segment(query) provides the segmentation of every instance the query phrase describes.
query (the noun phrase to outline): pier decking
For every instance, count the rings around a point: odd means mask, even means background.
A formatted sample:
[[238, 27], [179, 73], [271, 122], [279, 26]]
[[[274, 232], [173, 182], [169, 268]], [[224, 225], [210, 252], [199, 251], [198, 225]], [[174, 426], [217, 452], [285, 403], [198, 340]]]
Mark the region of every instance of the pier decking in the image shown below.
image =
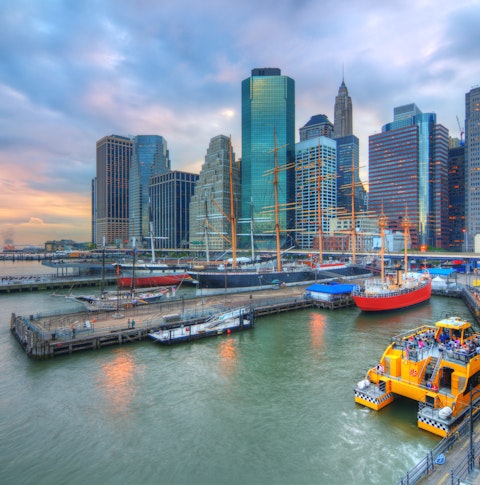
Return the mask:
[[198, 298], [185, 299], [181, 298], [167, 299], [159, 303], [126, 309], [119, 312], [80, 312], [49, 315], [31, 315], [23, 316], [11, 314], [11, 331], [28, 356], [34, 359], [44, 359], [75, 352], [100, 348], [145, 340], [150, 332], [173, 325], [167, 322], [165, 317], [174, 314], [180, 314], [180, 324], [184, 326], [202, 322], [213, 314], [240, 306], [250, 307], [255, 318], [262, 316], [275, 314], [312, 307], [316, 303], [303, 297], [304, 288], [297, 287], [281, 291], [275, 290], [256, 292], [255, 296], [242, 294], [236, 295], [228, 295], [228, 299], [220, 297]]

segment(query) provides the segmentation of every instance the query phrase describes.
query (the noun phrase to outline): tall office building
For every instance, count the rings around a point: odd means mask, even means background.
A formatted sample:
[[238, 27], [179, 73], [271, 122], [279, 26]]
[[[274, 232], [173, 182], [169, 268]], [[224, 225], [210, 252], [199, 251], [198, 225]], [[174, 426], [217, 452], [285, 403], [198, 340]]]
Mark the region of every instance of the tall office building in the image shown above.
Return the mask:
[[92, 211], [91, 214], [92, 219], [91, 223], [92, 237], [91, 241], [94, 245], [97, 239], [96, 234], [97, 231], [96, 226], [97, 221], [96, 192], [96, 186], [97, 182], [96, 178], [93, 178], [91, 184], [91, 207]]
[[170, 169], [169, 153], [166, 140], [162, 136], [154, 135], [141, 135], [134, 137], [129, 175], [129, 232], [130, 238], [135, 237], [139, 244], [143, 238], [148, 237], [150, 232], [149, 185], [149, 180], [151, 176], [167, 173]]
[[300, 141], [303, 141], [324, 136], [329, 138], [333, 138], [334, 127], [326, 115], [321, 114], [312, 116], [308, 122], [304, 126], [299, 129]]
[[367, 211], [367, 194], [359, 175], [359, 139], [354, 135], [348, 135], [336, 139], [337, 145], [337, 204], [339, 211], [343, 211], [349, 214], [352, 214], [352, 201], [354, 204], [354, 209], [356, 214]]
[[[253, 210], [255, 239], [260, 248], [275, 248], [274, 232], [275, 224], [274, 174], [275, 158], [278, 163], [278, 199], [281, 210], [279, 214], [279, 223], [282, 231], [293, 228], [295, 219], [294, 210], [286, 210], [294, 199], [294, 173], [293, 166], [295, 147], [295, 84], [293, 79], [282, 75], [279, 68], [265, 68], [261, 69], [253, 69], [250, 77], [242, 81], [242, 159], [241, 166], [242, 188], [241, 214], [243, 219], [249, 219]], [[291, 238], [282, 232], [283, 240], [286, 244], [291, 245]]]
[[150, 195], [155, 235], [158, 239], [160, 248], [187, 248], [189, 241], [189, 205], [194, 192], [194, 188], [198, 178], [198, 174], [179, 171], [170, 171], [160, 175], [152, 176], [150, 182]]
[[336, 138], [345, 137], [353, 134], [353, 117], [352, 100], [348, 93], [348, 90], [343, 79], [339, 89], [338, 94], [335, 99], [334, 112], [334, 137]]
[[465, 123], [466, 190], [467, 196], [466, 216], [467, 220], [466, 229], [466, 252], [474, 250], [473, 242], [476, 235], [480, 233], [480, 128], [480, 87], [475, 87], [466, 94], [465, 101], [465, 112], [466, 116]]
[[448, 226], [449, 242], [449, 250], [459, 252], [465, 250], [465, 204], [466, 200], [465, 179], [465, 146], [458, 146], [449, 149], [448, 162], [448, 195], [449, 199], [448, 210], [449, 228]]
[[[190, 249], [230, 250], [232, 246], [231, 239], [231, 225], [227, 217], [231, 216], [230, 181], [230, 139], [224, 135], [219, 135], [211, 139], [199, 177], [195, 187], [195, 191], [190, 203]], [[235, 219], [239, 217], [240, 187], [240, 172], [239, 163], [235, 161], [235, 155], [232, 148], [231, 158], [232, 162], [232, 178]]]
[[413, 249], [424, 245], [444, 249], [448, 249], [448, 188], [447, 184], [448, 170], [448, 130], [436, 122], [436, 115], [432, 113], [422, 113], [414, 103], [394, 108], [394, 121], [383, 126], [381, 133], [369, 137], [369, 210], [379, 215], [383, 212], [388, 217], [389, 229], [403, 232], [403, 220], [406, 212], [412, 225], [410, 229]]
[[336, 167], [336, 140], [322, 136], [302, 141], [296, 144], [296, 157], [295, 164], [296, 188], [295, 193], [297, 241], [298, 247], [306, 249], [318, 248], [318, 236], [329, 232], [329, 220], [336, 216], [337, 196]]
[[105, 236], [105, 244], [112, 244], [121, 245], [127, 242], [129, 221], [128, 216], [128, 191], [129, 171], [133, 141], [128, 138], [116, 135], [108, 135], [97, 141], [96, 146], [96, 207], [97, 211], [96, 218], [96, 242], [97, 246], [101, 245]]

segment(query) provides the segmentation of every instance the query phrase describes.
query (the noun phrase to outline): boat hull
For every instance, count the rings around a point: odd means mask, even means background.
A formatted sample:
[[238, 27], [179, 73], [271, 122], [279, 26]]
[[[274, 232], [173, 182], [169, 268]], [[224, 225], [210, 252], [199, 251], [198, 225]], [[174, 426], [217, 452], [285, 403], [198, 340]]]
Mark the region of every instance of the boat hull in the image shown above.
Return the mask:
[[270, 289], [273, 287], [290, 286], [303, 284], [307, 284], [315, 280], [315, 272], [309, 269], [304, 270], [263, 272], [251, 271], [235, 271], [229, 270], [225, 272], [217, 271], [207, 271], [189, 272], [189, 274], [197, 283], [197, 292], [205, 295], [210, 294], [233, 293], [237, 292]]
[[124, 264], [116, 264], [118, 276], [118, 286], [121, 288], [141, 288], [161, 286], [176, 286], [185, 281], [190, 280], [190, 276], [183, 268], [171, 267], [163, 264], [159, 265], [152, 264], [135, 266], [135, 271], [132, 270], [132, 265]]
[[353, 294], [354, 304], [363, 311], [369, 312], [395, 310], [412, 306], [429, 300], [432, 292], [431, 280], [428, 281], [414, 289], [383, 293], [363, 295], [359, 294]]
[[153, 274], [146, 276], [135, 276], [134, 280], [131, 276], [120, 276], [118, 279], [118, 286], [121, 288], [143, 288], [161, 286], [176, 286], [181, 284], [182, 282], [191, 280], [190, 276], [185, 273], [181, 274], [159, 274], [157, 275]]
[[149, 338], [160, 344], [166, 345], [197, 340], [204, 338], [222, 335], [253, 328], [254, 324], [254, 317], [252, 313], [245, 309], [239, 309], [219, 315], [213, 317], [203, 322], [194, 324], [182, 324], [154, 332], [148, 334]]

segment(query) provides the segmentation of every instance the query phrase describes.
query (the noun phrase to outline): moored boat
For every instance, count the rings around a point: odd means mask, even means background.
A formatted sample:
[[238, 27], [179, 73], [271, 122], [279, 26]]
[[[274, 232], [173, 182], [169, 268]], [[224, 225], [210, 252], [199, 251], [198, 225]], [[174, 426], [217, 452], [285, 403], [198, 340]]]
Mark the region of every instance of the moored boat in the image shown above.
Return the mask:
[[298, 264], [285, 265], [279, 272], [274, 264], [266, 265], [260, 264], [251, 266], [246, 268], [201, 270], [195, 271], [189, 271], [190, 276], [197, 282], [197, 294], [208, 295], [227, 293], [233, 293], [245, 291], [251, 291], [306, 284], [315, 280], [315, 271], [305, 265], [296, 265]]
[[381, 244], [381, 252], [380, 257], [381, 265], [380, 278], [376, 278], [371, 280], [367, 280], [364, 285], [354, 290], [352, 294], [354, 302], [362, 311], [379, 311], [396, 310], [412, 306], [429, 300], [432, 292], [432, 285], [431, 278], [428, 272], [424, 273], [420, 273], [408, 272], [408, 258], [407, 253], [409, 234], [409, 222], [407, 217], [404, 218], [404, 258], [403, 269], [398, 263], [395, 268], [395, 274], [385, 275], [384, 258], [384, 231], [387, 224], [386, 218], [382, 215], [379, 220]]
[[117, 293], [104, 292], [100, 295], [87, 295], [69, 296], [69, 298], [83, 304], [88, 311], [115, 311], [120, 309], [131, 308], [135, 306], [155, 303], [159, 302], [164, 295], [169, 291], [165, 288], [142, 292], [115, 292]]
[[148, 334], [149, 338], [159, 343], [168, 345], [188, 341], [197, 340], [203, 338], [225, 334], [229, 334], [233, 332], [239, 331], [253, 327], [254, 323], [253, 313], [248, 308], [240, 307], [242, 308], [233, 309], [213, 316], [203, 322], [194, 324], [187, 324], [179, 323], [175, 325], [168, 323], [159, 330]]
[[426, 325], [394, 337], [377, 365], [369, 370], [364, 379], [358, 382], [354, 390], [355, 402], [378, 411], [392, 402], [396, 396], [402, 396], [418, 401], [417, 423], [419, 428], [443, 437], [452, 433], [466, 416], [470, 408], [473, 392], [479, 400], [480, 382], [480, 336], [468, 321], [457, 317], [449, 317], [436, 322], [435, 326]]
[[140, 288], [160, 286], [176, 286], [192, 279], [184, 267], [171, 266], [163, 263], [153, 262], [147, 263], [139, 261], [135, 263], [114, 263], [114, 267], [117, 269], [118, 279], [118, 286], [121, 288]]
[[381, 311], [394, 310], [404, 308], [424, 302], [430, 299], [432, 290], [432, 285], [430, 276], [417, 273], [407, 273], [402, 279], [401, 283], [397, 284], [392, 282], [375, 279], [366, 282], [365, 285], [354, 290], [352, 294], [356, 306], [363, 311]]

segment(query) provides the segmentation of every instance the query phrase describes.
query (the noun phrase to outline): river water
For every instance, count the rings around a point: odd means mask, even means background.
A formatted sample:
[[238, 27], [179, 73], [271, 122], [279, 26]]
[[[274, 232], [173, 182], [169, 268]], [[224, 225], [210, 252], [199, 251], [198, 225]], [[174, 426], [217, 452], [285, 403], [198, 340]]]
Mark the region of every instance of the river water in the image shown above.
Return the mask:
[[[440, 439], [417, 428], [416, 403], [402, 398], [378, 413], [354, 403], [353, 385], [377, 362], [393, 335], [422, 324], [432, 323], [448, 314], [471, 318], [461, 299], [434, 297], [428, 303], [400, 312], [378, 315], [365, 314], [354, 308], [338, 310], [307, 310], [258, 319], [255, 329], [238, 334], [165, 348], [149, 341], [38, 362], [30, 361], [9, 331], [10, 313], [27, 314], [73, 307], [73, 302], [42, 293], [0, 295], [0, 408], [1, 412], [0, 477], [1, 484], [268, 484], [393, 484]], [[36, 262], [0, 262], [0, 275], [44, 273], [51, 272]]]

